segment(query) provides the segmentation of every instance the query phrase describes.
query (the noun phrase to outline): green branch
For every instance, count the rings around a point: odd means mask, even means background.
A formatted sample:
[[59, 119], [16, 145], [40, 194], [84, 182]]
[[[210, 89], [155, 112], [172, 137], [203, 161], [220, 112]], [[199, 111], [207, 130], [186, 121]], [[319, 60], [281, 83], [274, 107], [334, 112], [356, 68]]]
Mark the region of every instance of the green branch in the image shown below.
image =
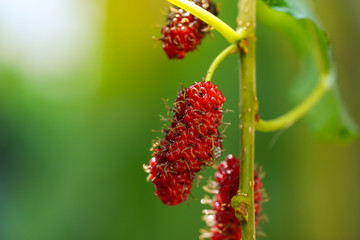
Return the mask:
[[169, 2], [180, 8], [185, 10], [189, 12], [193, 15], [197, 17], [211, 26], [221, 34], [228, 42], [232, 44], [237, 42], [241, 39], [245, 37], [246, 34], [245, 31], [239, 31], [237, 32], [234, 30], [228, 25], [220, 19], [206, 10], [199, 6], [194, 3], [187, 0], [166, 0]]
[[237, 215], [241, 221], [242, 240], [255, 240], [255, 220], [254, 197], [254, 181], [255, 137], [255, 115], [258, 111], [258, 104], [256, 92], [256, 40], [255, 36], [256, 20], [256, 0], [239, 0], [238, 6], [239, 10], [238, 19], [238, 29], [245, 29], [247, 36], [240, 44], [240, 103], [241, 123], [240, 127], [241, 131], [240, 142], [241, 140], [240, 151], [240, 174], [239, 193], [234, 197], [233, 204], [239, 202], [238, 206], [233, 206]]
[[[256, 126], [256, 130], [264, 132], [269, 132], [278, 130], [289, 127], [295, 122], [309, 111], [322, 97], [332, 86], [334, 82], [334, 77], [335, 73], [333, 72], [321, 74], [323, 75], [319, 79], [317, 87], [313, 91], [310, 95], [297, 106], [293, 109], [279, 117], [272, 120], [264, 120], [260, 119]], [[319, 69], [325, 71], [322, 67], [322, 60], [321, 62], [318, 57], [317, 64]]]
[[214, 60], [208, 70], [207, 73], [205, 80], [206, 81], [211, 81], [213, 75], [216, 69], [220, 63], [221, 62], [225, 59], [225, 57], [236, 52], [237, 52], [238, 48], [237, 44], [232, 44], [221, 52]]
[[248, 215], [247, 217], [248, 221], [241, 221], [242, 236], [242, 240], [251, 240], [255, 239], [255, 221], [254, 198], [254, 163], [255, 155], [254, 157], [255, 133], [255, 115], [258, 110], [258, 104], [256, 94], [255, 77], [255, 38], [246, 40], [248, 45], [247, 53], [240, 49], [240, 80], [241, 112], [241, 134], [240, 141], [241, 139], [240, 152], [240, 184], [239, 186], [240, 194], [247, 197], [248, 205], [239, 205], [240, 209], [245, 207]]
[[[261, 119], [256, 125], [256, 130], [264, 132], [268, 132], [275, 131], [280, 129], [289, 127], [296, 121], [309, 111], [321, 98], [325, 94], [328, 89], [328, 86], [325, 81], [321, 80], [318, 85], [313, 91], [305, 100], [292, 110], [281, 116], [272, 120], [266, 121]], [[324, 77], [325, 80], [328, 77]]]

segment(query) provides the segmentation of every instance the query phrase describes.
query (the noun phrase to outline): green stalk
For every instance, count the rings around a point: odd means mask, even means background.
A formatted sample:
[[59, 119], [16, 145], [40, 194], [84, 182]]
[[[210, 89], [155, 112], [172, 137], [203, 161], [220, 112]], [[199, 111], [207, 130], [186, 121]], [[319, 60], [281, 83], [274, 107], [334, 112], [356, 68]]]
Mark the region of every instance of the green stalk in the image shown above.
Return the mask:
[[245, 221], [241, 221], [242, 236], [242, 240], [253, 240], [256, 238], [255, 233], [255, 222], [254, 199], [254, 155], [255, 133], [255, 116], [258, 111], [258, 102], [256, 92], [256, 40], [255, 36], [256, 20], [256, 0], [239, 0], [238, 6], [239, 8], [239, 15], [237, 20], [238, 24], [238, 29], [243, 29], [250, 35], [241, 42], [240, 47], [240, 101], [241, 123], [240, 127], [241, 131], [240, 160], [240, 179], [239, 192], [246, 200], [239, 204], [246, 208], [246, 214]]
[[[293, 109], [279, 117], [272, 120], [264, 120], [260, 119], [256, 126], [256, 130], [264, 132], [269, 132], [278, 130], [283, 128], [287, 128], [291, 126], [295, 122], [305, 114], [319, 101], [329, 88], [329, 84], [327, 84], [326, 80], [320, 80], [318, 85], [308, 97], [297, 106]], [[328, 75], [321, 78], [324, 79], [329, 79]]]
[[228, 25], [220, 19], [212, 14], [206, 10], [187, 0], [166, 0], [169, 2], [185, 10], [190, 12], [193, 15], [199, 18], [203, 21], [210, 25], [215, 29], [221, 34], [222, 34], [227, 41], [232, 44], [237, 42], [247, 34], [243, 31], [235, 31]]
[[237, 52], [238, 49], [238, 45], [236, 44], [232, 44], [221, 52], [214, 60], [210, 66], [207, 73], [205, 80], [206, 81], [211, 81], [213, 75], [216, 69], [221, 62], [229, 55]]

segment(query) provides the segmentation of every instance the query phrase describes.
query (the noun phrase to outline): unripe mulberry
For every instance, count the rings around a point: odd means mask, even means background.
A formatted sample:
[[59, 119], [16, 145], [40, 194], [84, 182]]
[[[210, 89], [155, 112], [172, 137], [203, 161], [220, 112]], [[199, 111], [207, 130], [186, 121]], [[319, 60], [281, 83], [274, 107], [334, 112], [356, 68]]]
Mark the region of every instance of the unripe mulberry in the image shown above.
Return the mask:
[[[231, 198], [236, 195], [239, 187], [239, 159], [231, 155], [228, 155], [225, 161], [221, 162], [215, 175], [215, 181], [210, 181], [209, 186], [205, 189], [216, 194], [213, 199], [206, 198], [202, 200], [202, 202], [210, 205], [214, 208], [211, 210], [205, 210], [205, 214], [204, 219], [210, 228], [209, 230], [203, 230], [201, 238], [208, 238], [212, 240], [237, 240], [241, 239], [241, 231], [240, 220], [236, 217], [235, 212], [231, 205]], [[260, 206], [262, 199], [261, 191], [262, 184], [257, 172], [258, 171], [254, 171], [254, 180], [255, 214], [255, 225], [257, 228], [259, 215], [261, 211]]]
[[176, 205], [186, 200], [190, 192], [195, 174], [199, 172], [203, 166], [212, 165], [216, 159], [220, 157], [222, 150], [222, 140], [218, 128], [221, 124], [222, 120], [222, 106], [226, 99], [216, 85], [209, 82], [197, 82], [186, 89], [184, 88], [180, 90], [174, 104], [172, 111], [173, 117], [168, 128], [164, 130], [164, 138], [155, 142], [153, 148], [153, 153], [154, 157], [150, 160], [150, 164], [144, 168], [150, 173], [149, 178], [155, 186], [155, 193], [164, 204], [171, 205]]
[[[209, 30], [210, 26], [198, 18], [192, 15], [188, 11], [175, 7], [171, 7], [170, 12], [167, 18], [167, 25], [161, 29], [163, 45], [163, 48], [165, 52], [170, 59], [183, 59], [187, 52], [194, 50], [201, 42], [203, 38]], [[209, 0], [192, 0], [195, 4], [201, 7], [215, 15], [217, 14], [216, 6]]]

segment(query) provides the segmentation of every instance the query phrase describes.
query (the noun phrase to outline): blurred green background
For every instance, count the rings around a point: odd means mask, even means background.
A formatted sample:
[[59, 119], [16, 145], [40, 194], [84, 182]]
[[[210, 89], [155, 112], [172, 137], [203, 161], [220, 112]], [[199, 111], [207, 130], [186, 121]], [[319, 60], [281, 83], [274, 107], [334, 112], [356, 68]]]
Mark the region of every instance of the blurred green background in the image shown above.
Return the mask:
[[[182, 82], [186, 86], [201, 80], [213, 58], [227, 45], [224, 39], [214, 31], [214, 40], [207, 37], [197, 51], [189, 54], [184, 61], [169, 61], [161, 49], [161, 43], [151, 38], [160, 36], [160, 26], [164, 23], [166, 5], [164, 0], [119, 1], [81, 0], [0, 0], [0, 240], [131, 239], [198, 239], [199, 229], [206, 225], [200, 219], [204, 206], [192, 199], [178, 206], [170, 207], [163, 205], [154, 195], [154, 187], [147, 181], [141, 165], [149, 161], [151, 140], [159, 135], [150, 131], [162, 127], [158, 115], [166, 112], [161, 98], [174, 99]], [[360, 239], [360, 186], [360, 140], [345, 144], [315, 138], [301, 120], [288, 130], [275, 133], [257, 133], [256, 138], [256, 161], [263, 166], [267, 174], [263, 182], [271, 200], [262, 207], [269, 220], [262, 228], [269, 239], [318, 240]], [[338, 68], [339, 84], [346, 104], [356, 122], [360, 123], [359, 94], [360, 14], [360, 2], [356, 0], [315, 0], [314, 6], [331, 39]], [[293, 106], [288, 100], [288, 94], [298, 69], [298, 62], [293, 49], [285, 37], [258, 24], [257, 83], [260, 105], [260, 114], [266, 119], [279, 115]], [[224, 108], [238, 110], [238, 56], [231, 56], [220, 65], [212, 80], [222, 89], [228, 100]], [[228, 113], [224, 118], [233, 124], [227, 131], [224, 146], [227, 154], [238, 154], [238, 125], [236, 113]], [[222, 5], [220, 17], [234, 27], [237, 13], [236, 1], [216, 1]], [[192, 194], [199, 200], [205, 192], [195, 187]], [[202, 176], [211, 176], [215, 171], [209, 168]]]

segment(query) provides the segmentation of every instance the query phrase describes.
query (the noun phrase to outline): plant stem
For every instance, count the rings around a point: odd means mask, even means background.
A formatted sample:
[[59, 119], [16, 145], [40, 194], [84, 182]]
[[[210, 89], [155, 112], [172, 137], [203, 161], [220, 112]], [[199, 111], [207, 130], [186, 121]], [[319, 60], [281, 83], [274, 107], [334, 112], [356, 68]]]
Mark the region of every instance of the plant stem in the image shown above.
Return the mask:
[[227, 56], [236, 52], [237, 52], [238, 48], [238, 45], [236, 44], [232, 44], [222, 51], [214, 60], [208, 70], [207, 73], [205, 80], [206, 81], [211, 81], [213, 75], [215, 71], [218, 66], [226, 57]]
[[220, 19], [212, 14], [206, 10], [187, 0], [166, 0], [169, 2], [173, 4], [178, 7], [190, 12], [192, 14], [216, 29], [229, 43], [235, 43], [245, 36], [246, 33], [244, 31], [240, 31], [236, 32], [228, 25]]
[[241, 123], [240, 127], [241, 131], [240, 160], [240, 182], [239, 189], [240, 193], [246, 196], [249, 204], [245, 205], [248, 214], [247, 221], [241, 221], [242, 236], [242, 240], [255, 240], [255, 222], [254, 199], [254, 155], [255, 133], [255, 114], [257, 114], [258, 108], [258, 104], [256, 92], [256, 41], [255, 37], [256, 19], [256, 0], [239, 0], [238, 6], [239, 8], [239, 15], [237, 20], [238, 26], [238, 30], [243, 29], [248, 33], [248, 37], [240, 43], [240, 110], [241, 114], [240, 119]]
[[[313, 91], [306, 99], [293, 109], [279, 117], [272, 120], [265, 121], [261, 119], [256, 125], [256, 130], [264, 132], [268, 132], [275, 131], [280, 129], [289, 127], [297, 120], [310, 110], [321, 98], [325, 94], [328, 89], [328, 86], [324, 80], [321, 80], [318, 85]], [[326, 76], [322, 78], [327, 78]]]

